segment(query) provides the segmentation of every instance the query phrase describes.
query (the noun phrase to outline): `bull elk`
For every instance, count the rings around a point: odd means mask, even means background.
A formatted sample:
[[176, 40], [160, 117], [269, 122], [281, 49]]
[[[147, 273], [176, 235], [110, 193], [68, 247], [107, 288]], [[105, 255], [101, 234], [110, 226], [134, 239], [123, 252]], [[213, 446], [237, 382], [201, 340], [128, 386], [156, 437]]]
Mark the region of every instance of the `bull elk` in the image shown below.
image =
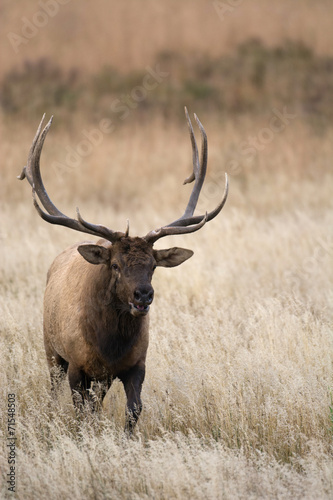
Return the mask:
[[45, 351], [50, 372], [52, 390], [56, 391], [59, 381], [59, 369], [63, 375], [68, 374], [74, 405], [80, 407], [89, 400], [92, 405], [92, 382], [101, 382], [104, 387], [100, 396], [102, 401], [114, 378], [119, 378], [123, 384], [127, 397], [126, 428], [131, 433], [142, 409], [141, 390], [145, 375], [145, 363], [149, 338], [148, 312], [154, 296], [151, 280], [156, 267], [173, 267], [181, 264], [194, 254], [191, 250], [176, 247], [162, 250], [153, 249], [155, 242], [165, 236], [191, 233], [197, 231], [219, 214], [225, 204], [228, 193], [228, 180], [225, 174], [225, 188], [222, 200], [214, 210], [204, 215], [193, 215], [206, 174], [208, 150], [206, 133], [199, 119], [194, 115], [201, 133], [202, 147], [200, 160], [190, 117], [185, 107], [186, 116], [192, 146], [193, 172], [183, 183], [195, 182], [185, 212], [180, 218], [158, 229], [151, 231], [143, 237], [130, 237], [128, 223], [125, 232], [118, 232], [101, 225], [92, 224], [84, 220], [77, 208], [77, 219], [68, 217], [59, 211], [48, 196], [43, 183], [40, 171], [40, 157], [44, 142], [52, 122], [52, 117], [42, 131], [43, 117], [38, 128], [29, 153], [27, 164], [18, 179], [27, 179], [32, 188], [33, 203], [42, 219], [52, 224], [62, 225], [77, 231], [102, 238], [95, 242], [81, 242], [70, 247], [57, 256], [48, 271], [44, 302], [43, 326]]

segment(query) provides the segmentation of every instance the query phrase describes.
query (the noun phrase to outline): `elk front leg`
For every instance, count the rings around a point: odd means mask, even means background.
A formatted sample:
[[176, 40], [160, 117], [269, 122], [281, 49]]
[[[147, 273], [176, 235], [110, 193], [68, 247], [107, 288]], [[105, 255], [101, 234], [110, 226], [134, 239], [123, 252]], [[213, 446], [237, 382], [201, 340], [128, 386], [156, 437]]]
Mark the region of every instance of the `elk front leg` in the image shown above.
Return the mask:
[[142, 410], [142, 406], [141, 395], [142, 386], [145, 376], [145, 364], [138, 364], [126, 372], [123, 372], [119, 377], [123, 384], [126, 393], [127, 399], [126, 418], [125, 431], [131, 434], [135, 426], [140, 414]]
[[85, 374], [85, 372], [70, 364], [69, 365], [68, 375], [69, 377], [69, 384], [71, 389], [73, 402], [76, 409], [82, 410], [85, 402], [90, 400], [89, 394], [89, 390], [91, 386], [92, 379]]
[[47, 360], [50, 375], [51, 383], [51, 391], [52, 397], [56, 398], [58, 395], [58, 390], [60, 386], [62, 381], [65, 377], [68, 369], [68, 362], [59, 355], [55, 350], [50, 342], [46, 336], [44, 336], [44, 342]]
[[57, 398], [60, 386], [67, 373], [68, 367], [68, 362], [61, 357], [57, 354], [52, 358], [52, 360], [49, 364], [51, 384], [51, 393], [53, 397]]

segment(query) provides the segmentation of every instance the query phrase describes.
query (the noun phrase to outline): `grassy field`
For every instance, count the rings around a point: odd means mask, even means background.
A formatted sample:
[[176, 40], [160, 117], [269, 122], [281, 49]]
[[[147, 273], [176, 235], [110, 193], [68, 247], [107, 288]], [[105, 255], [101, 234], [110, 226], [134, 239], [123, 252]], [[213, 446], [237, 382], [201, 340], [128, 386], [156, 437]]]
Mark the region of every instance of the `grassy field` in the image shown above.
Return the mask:
[[[6, 499], [222, 499], [331, 499], [333, 490], [332, 267], [333, 242], [332, 187], [333, 130], [330, 91], [332, 83], [332, 33], [325, 27], [333, 4], [324, 1], [240, 2], [221, 20], [212, 1], [138, 1], [88, 5], [83, 9], [70, 1], [15, 54], [6, 39], [0, 84], [1, 183], [0, 188], [0, 377], [1, 381], [0, 416], [0, 497]], [[213, 209], [223, 191], [225, 170], [230, 176], [230, 196], [221, 214], [196, 234], [167, 238], [156, 247], [181, 246], [195, 250], [192, 258], [177, 269], [157, 269], [153, 281], [155, 297], [151, 312], [151, 336], [143, 394], [144, 409], [132, 440], [123, 433], [125, 398], [121, 384], [115, 381], [99, 415], [75, 416], [67, 381], [56, 404], [52, 399], [42, 336], [42, 305], [47, 269], [60, 250], [81, 239], [79, 234], [43, 222], [34, 210], [29, 185], [14, 178], [23, 168], [42, 110], [55, 116], [41, 159], [44, 180], [53, 202], [65, 213], [74, 217], [76, 205], [85, 219], [123, 231], [129, 217], [131, 235], [143, 235], [182, 214], [191, 188], [181, 183], [191, 170], [191, 149], [183, 109], [184, 104], [199, 115], [207, 131], [209, 144], [209, 169], [198, 210]], [[20, 33], [23, 16], [31, 20], [41, 6], [22, 1], [4, 3], [1, 16], [8, 32]], [[8, 492], [8, 394], [15, 394], [16, 493]], [[169, 76], [147, 81], [147, 66], [154, 69], [158, 63]], [[144, 99], [135, 90], [139, 86], [148, 92]], [[118, 98], [123, 107], [121, 112], [112, 107]], [[142, 85], [157, 83], [151, 91]]]
[[[318, 138], [296, 121], [274, 139], [251, 165], [238, 156], [238, 171], [230, 171], [230, 198], [220, 217], [196, 234], [171, 239], [163, 245], [180, 245], [194, 249], [194, 257], [178, 269], [157, 271], [154, 280], [156, 298], [151, 313], [151, 342], [148, 359], [148, 372], [143, 393], [145, 408], [134, 439], [128, 441], [123, 434], [124, 396], [120, 384], [113, 387], [101, 416], [78, 423], [73, 412], [69, 391], [66, 385], [59, 405], [52, 404], [42, 338], [42, 298], [47, 268], [56, 254], [79, 237], [63, 228], [47, 226], [33, 210], [29, 186], [13, 179], [23, 163], [35, 128], [24, 132], [20, 147], [11, 152], [3, 184], [14, 197], [2, 204], [1, 241], [1, 287], [4, 299], [1, 304], [1, 347], [2, 413], [6, 416], [7, 393], [17, 394], [17, 498], [129, 498], [329, 498], [332, 490], [332, 356], [331, 317], [332, 248], [331, 177], [329, 162], [332, 152], [332, 134]], [[190, 170], [190, 147], [186, 127], [165, 126], [163, 133], [156, 124], [129, 132], [129, 142], [121, 131], [101, 144], [77, 169], [56, 177], [51, 166], [67, 139], [60, 133], [49, 134], [42, 162], [49, 191], [59, 207], [71, 216], [77, 203], [85, 217], [121, 230], [130, 216], [131, 234], [142, 234], [181, 213], [189, 190], [179, 184]], [[223, 187], [218, 174], [228, 166], [231, 146], [246, 137], [246, 124], [234, 128], [230, 125], [217, 131], [215, 126], [206, 126], [210, 141], [210, 177], [202, 201], [209, 208], [215, 205], [217, 190]], [[6, 472], [7, 449], [3, 448], [1, 471]], [[7, 434], [5, 418], [1, 429], [4, 439]], [[6, 498], [5, 482], [0, 495]]]

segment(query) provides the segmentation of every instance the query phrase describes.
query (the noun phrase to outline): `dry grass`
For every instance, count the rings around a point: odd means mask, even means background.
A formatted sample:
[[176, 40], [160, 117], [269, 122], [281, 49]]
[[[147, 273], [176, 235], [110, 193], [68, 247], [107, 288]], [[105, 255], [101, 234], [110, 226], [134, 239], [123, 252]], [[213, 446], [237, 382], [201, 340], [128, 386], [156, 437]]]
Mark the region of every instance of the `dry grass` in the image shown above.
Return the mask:
[[[333, 5], [329, 0], [242, 1], [221, 21], [211, 0], [140, 0], [97, 2], [69, 2], [15, 54], [7, 39], [1, 44], [2, 58], [1, 105], [0, 128], [1, 141], [0, 228], [0, 378], [1, 382], [0, 415], [0, 498], [15, 498], [7, 489], [8, 457], [7, 394], [16, 394], [17, 499], [25, 499], [227, 499], [330, 499], [333, 491], [332, 267], [332, 180], [333, 135], [330, 96], [333, 35], [330, 27]], [[230, 174], [230, 196], [221, 215], [196, 234], [168, 239], [159, 246], [178, 245], [194, 249], [194, 257], [178, 269], [158, 270], [154, 278], [156, 297], [151, 312], [151, 337], [143, 395], [144, 409], [133, 440], [123, 435], [125, 397], [121, 385], [116, 381], [99, 416], [88, 414], [80, 420], [75, 416], [67, 382], [57, 404], [50, 399], [50, 385], [42, 338], [42, 304], [46, 273], [56, 254], [81, 237], [71, 231], [45, 224], [33, 210], [29, 186], [15, 179], [25, 161], [37, 125], [35, 118], [44, 104], [47, 112], [56, 114], [42, 157], [45, 184], [57, 206], [71, 216], [78, 204], [84, 217], [122, 230], [130, 217], [132, 235], [143, 233], [177, 217], [185, 205], [190, 189], [180, 185], [191, 169], [190, 145], [184, 120], [174, 119], [184, 104], [199, 112], [209, 136], [209, 174], [200, 205], [202, 211], [215, 206], [223, 188], [223, 170]], [[116, 121], [114, 132], [102, 134], [102, 140], [73, 164], [66, 157], [69, 147], [78, 150], [86, 132], [98, 127], [102, 118], [114, 118], [109, 111], [111, 100], [133, 89], [142, 79], [148, 65], [154, 65], [163, 52], [170, 65], [170, 79], [150, 97], [160, 101], [152, 114], [149, 97], [125, 119]], [[2, 33], [21, 32], [23, 16], [31, 20], [40, 7], [39, 3], [3, 0], [1, 7]], [[293, 55], [276, 62], [270, 56], [288, 40], [305, 44], [314, 54]], [[262, 42], [242, 65], [239, 45], [254, 37]], [[297, 115], [277, 131], [273, 108], [284, 109]], [[211, 84], [227, 102], [220, 109], [214, 94], [209, 106], [201, 96]], [[81, 80], [71, 80], [72, 68], [77, 67]], [[99, 78], [95, 97], [88, 85]], [[70, 101], [72, 89], [79, 91], [76, 104]], [[191, 88], [181, 94], [190, 72]], [[41, 56], [52, 66], [44, 72]], [[117, 70], [110, 78], [105, 65]], [[249, 140], [258, 145], [249, 152]], [[221, 69], [212, 64], [220, 57]], [[11, 109], [8, 95], [17, 106]]]
[[[249, 120], [221, 125], [211, 121], [206, 124], [211, 146], [209, 189], [203, 192], [204, 204], [210, 207], [216, 203], [215, 177], [225, 164], [231, 175], [231, 193], [221, 217], [195, 235], [173, 238], [162, 244], [186, 246], [196, 250], [193, 258], [178, 269], [157, 271], [154, 281], [156, 297], [151, 314], [151, 338], [143, 396], [145, 407], [134, 439], [128, 441], [123, 434], [124, 394], [117, 382], [106, 399], [104, 411], [97, 419], [89, 415], [80, 423], [74, 416], [67, 384], [58, 406], [50, 400], [48, 373], [43, 349], [41, 307], [46, 270], [57, 253], [78, 237], [63, 228], [50, 227], [42, 222], [32, 208], [28, 186], [13, 179], [24, 159], [34, 130], [16, 130], [23, 145], [13, 149], [14, 134], [6, 138], [2, 148], [7, 161], [3, 173], [4, 200], [1, 206], [1, 286], [3, 295], [1, 318], [1, 350], [2, 410], [4, 416], [8, 391], [17, 394], [17, 498], [199, 498], [330, 498], [332, 487], [332, 362], [331, 312], [332, 250], [331, 174], [328, 166], [333, 153], [331, 131], [319, 137], [297, 119], [271, 141], [251, 164], [240, 153], [237, 145], [266, 124]], [[106, 138], [78, 168], [55, 176], [51, 161], [61, 159], [63, 146], [78, 141], [80, 134], [70, 137], [54, 129], [48, 138], [43, 159], [46, 183], [58, 205], [70, 215], [78, 203], [85, 217], [121, 228], [129, 215], [133, 234], [141, 234], [179, 214], [189, 191], [179, 185], [190, 169], [190, 147], [185, 125], [181, 128], [161, 122], [133, 129], [128, 125]], [[7, 472], [7, 448], [2, 447], [1, 470]], [[7, 434], [5, 420], [0, 427], [4, 438]], [[238, 163], [238, 171], [229, 168], [232, 160]], [[4, 483], [0, 494], [4, 499], [8, 493]]]

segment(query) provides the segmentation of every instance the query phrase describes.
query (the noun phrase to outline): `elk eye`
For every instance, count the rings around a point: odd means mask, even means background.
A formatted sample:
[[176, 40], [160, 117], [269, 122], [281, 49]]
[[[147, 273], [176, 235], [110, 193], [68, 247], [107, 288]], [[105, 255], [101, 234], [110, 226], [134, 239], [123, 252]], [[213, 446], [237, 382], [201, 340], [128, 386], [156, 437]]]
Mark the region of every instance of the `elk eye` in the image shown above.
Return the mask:
[[114, 271], [119, 271], [119, 266], [117, 264], [113, 263], [112, 265], [112, 269], [116, 270]]

